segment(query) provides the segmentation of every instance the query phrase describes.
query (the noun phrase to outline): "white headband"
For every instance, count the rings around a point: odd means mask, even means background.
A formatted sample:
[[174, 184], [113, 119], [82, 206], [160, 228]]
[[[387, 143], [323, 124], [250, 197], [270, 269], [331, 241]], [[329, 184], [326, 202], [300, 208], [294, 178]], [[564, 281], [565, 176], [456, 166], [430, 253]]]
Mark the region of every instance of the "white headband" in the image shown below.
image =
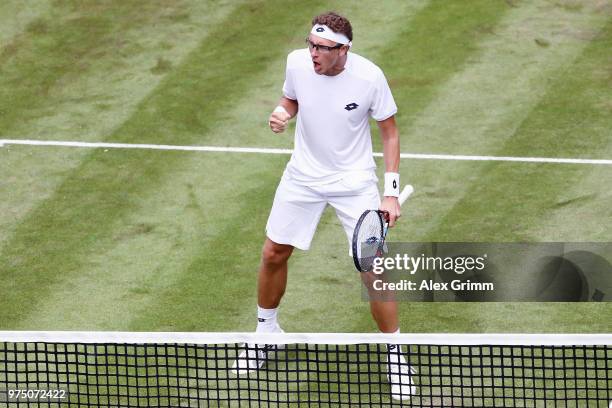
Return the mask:
[[311, 34], [312, 34], [322, 38], [330, 40], [340, 44], [347, 45], [351, 46], [351, 41], [345, 35], [341, 33], [337, 33], [331, 30], [327, 25], [316, 24], [312, 27]]

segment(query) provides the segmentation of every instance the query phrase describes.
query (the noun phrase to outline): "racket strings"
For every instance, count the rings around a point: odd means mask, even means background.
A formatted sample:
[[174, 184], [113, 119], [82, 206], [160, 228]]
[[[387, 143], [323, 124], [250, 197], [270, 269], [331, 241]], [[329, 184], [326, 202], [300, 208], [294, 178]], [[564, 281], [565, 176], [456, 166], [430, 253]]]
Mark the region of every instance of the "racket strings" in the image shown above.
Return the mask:
[[369, 271], [371, 268], [375, 258], [378, 256], [379, 250], [383, 241], [383, 222], [381, 215], [378, 211], [370, 211], [362, 217], [361, 221], [357, 226], [358, 231], [357, 236], [357, 257], [362, 271]]

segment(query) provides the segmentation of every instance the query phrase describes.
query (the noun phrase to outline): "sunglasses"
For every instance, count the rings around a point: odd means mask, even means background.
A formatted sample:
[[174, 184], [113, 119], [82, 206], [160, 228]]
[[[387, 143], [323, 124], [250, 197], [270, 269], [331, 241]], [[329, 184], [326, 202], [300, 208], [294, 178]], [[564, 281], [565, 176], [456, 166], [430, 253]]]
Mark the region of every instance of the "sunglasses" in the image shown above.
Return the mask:
[[308, 46], [309, 50], [315, 49], [316, 51], [323, 52], [329, 52], [332, 50], [341, 48], [344, 44], [338, 44], [334, 46], [327, 46], [319, 44], [316, 44], [311, 41], [307, 38], [306, 37], [305, 41]]

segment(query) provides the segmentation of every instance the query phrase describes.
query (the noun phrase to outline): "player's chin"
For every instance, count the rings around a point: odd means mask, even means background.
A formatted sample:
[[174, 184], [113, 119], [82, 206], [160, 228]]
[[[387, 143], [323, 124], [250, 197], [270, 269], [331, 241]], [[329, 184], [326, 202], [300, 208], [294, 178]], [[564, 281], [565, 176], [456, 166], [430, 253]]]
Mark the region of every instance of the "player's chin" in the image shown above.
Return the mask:
[[322, 69], [321, 64], [317, 62], [314, 62], [313, 60], [313, 66], [316, 73], [321, 73]]

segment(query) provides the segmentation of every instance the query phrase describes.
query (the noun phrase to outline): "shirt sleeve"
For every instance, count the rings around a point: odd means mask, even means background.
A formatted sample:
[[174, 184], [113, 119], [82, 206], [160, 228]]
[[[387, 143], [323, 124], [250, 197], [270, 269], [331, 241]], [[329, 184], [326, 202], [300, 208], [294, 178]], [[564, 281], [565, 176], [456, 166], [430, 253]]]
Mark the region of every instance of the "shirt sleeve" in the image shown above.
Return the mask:
[[380, 71], [374, 84], [373, 100], [370, 109], [370, 116], [377, 121], [382, 121], [396, 114], [397, 108], [392, 94], [384, 74]]
[[291, 68], [291, 53], [287, 58], [286, 69], [286, 73], [285, 80], [283, 86], [283, 92], [284, 96], [292, 100], [297, 100], [296, 92], [295, 92], [293, 76], [293, 71]]

